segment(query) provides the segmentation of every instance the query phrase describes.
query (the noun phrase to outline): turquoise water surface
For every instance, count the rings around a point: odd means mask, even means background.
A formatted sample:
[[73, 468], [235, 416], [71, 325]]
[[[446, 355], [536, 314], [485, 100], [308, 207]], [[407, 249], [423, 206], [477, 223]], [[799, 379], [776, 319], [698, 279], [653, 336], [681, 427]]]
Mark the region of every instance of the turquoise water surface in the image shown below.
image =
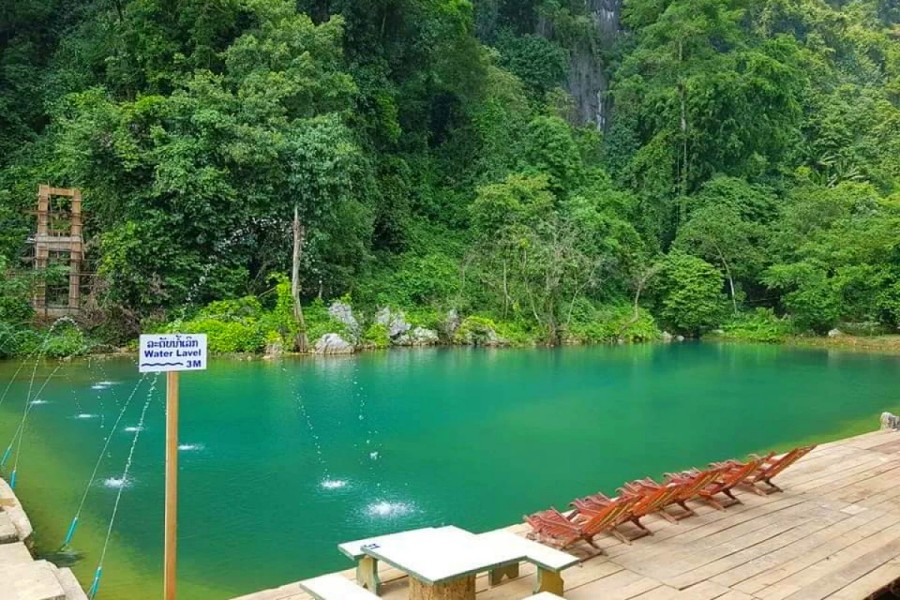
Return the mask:
[[[371, 353], [349, 358], [212, 361], [209, 371], [182, 375], [179, 597], [185, 600], [219, 600], [351, 565], [334, 547], [339, 542], [389, 531], [449, 523], [477, 531], [517, 522], [523, 514], [597, 490], [612, 491], [625, 480], [806, 440], [822, 440], [859, 427], [875, 428], [879, 412], [899, 406], [897, 356], [774, 347], [696, 344], [517, 350], [432, 349]], [[20, 362], [0, 363], [0, 392], [12, 380], [9, 394], [0, 406], [0, 451], [6, 448], [22, 418], [29, 387], [33, 399], [21, 445], [3, 472], [17, 465], [18, 489], [36, 527], [40, 550], [50, 553], [60, 547], [107, 435], [113, 435], [94, 484], [89, 489], [73, 548], [81, 554], [73, 568], [83, 583], [90, 584], [119, 488], [123, 487], [98, 598], [157, 598], [161, 589], [164, 440], [163, 377], [152, 392], [153, 375], [140, 382], [133, 360], [93, 359], [66, 363], [26, 364], [13, 379]], [[128, 478], [122, 481], [123, 469], [147, 398], [148, 407]], [[111, 428], [133, 391], [119, 430]]]

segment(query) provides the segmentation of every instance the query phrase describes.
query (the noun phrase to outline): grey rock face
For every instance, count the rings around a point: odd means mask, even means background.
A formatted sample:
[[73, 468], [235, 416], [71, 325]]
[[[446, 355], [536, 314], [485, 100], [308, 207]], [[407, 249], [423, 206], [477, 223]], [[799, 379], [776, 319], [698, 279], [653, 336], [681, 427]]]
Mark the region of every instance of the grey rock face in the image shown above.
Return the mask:
[[348, 304], [338, 301], [334, 301], [330, 306], [328, 310], [330, 317], [345, 326], [354, 340], [358, 340], [361, 332], [360, 326], [357, 320], [353, 314], [352, 307]]
[[409, 331], [413, 327], [405, 320], [405, 314], [401, 311], [394, 312], [389, 307], [384, 307], [377, 312], [375, 318], [376, 323], [385, 326], [388, 330], [388, 334], [392, 341], [396, 341]]
[[455, 309], [451, 309], [446, 316], [444, 324], [444, 331], [448, 338], [453, 338], [461, 323], [461, 319], [457, 310]]
[[327, 333], [316, 341], [313, 352], [316, 354], [330, 355], [339, 354], [348, 354], [353, 353], [355, 349], [354, 345], [343, 339], [338, 333]]
[[397, 345], [414, 346], [427, 346], [439, 343], [439, 338], [438, 333], [430, 329], [420, 327], [416, 327], [411, 331], [399, 337], [395, 342]]

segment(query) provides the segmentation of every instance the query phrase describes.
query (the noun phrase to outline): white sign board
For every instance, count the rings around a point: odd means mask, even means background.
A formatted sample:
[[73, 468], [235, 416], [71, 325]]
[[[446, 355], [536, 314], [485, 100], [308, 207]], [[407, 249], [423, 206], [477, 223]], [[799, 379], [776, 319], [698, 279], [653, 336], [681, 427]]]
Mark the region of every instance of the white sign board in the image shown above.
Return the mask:
[[204, 370], [207, 368], [207, 334], [141, 334], [139, 345], [139, 372], [158, 372]]

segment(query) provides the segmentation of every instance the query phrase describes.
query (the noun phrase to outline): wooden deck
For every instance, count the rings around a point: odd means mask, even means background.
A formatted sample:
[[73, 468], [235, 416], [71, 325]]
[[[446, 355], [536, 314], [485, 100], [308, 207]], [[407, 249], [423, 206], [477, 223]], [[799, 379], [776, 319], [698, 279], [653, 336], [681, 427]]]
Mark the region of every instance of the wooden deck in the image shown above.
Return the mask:
[[[590, 557], [588, 545], [578, 546], [574, 553], [586, 558], [582, 564], [565, 571], [566, 597], [572, 600], [819, 600], [863, 600], [900, 579], [900, 432], [875, 432], [822, 445], [775, 480], [786, 491], [763, 497], [742, 491], [739, 496], [744, 503], [720, 512], [697, 503], [699, 515], [672, 525], [658, 516], [644, 519], [655, 534], [625, 545], [608, 536], [597, 539], [609, 556]], [[490, 589], [484, 576], [478, 578], [478, 600], [512, 600], [529, 596], [534, 569], [523, 566], [520, 578]], [[239, 600], [307, 600], [295, 583], [243, 597]], [[407, 598], [407, 580], [394, 570], [382, 570], [386, 600], [399, 600]], [[509, 529], [525, 534], [527, 527], [518, 524]]]

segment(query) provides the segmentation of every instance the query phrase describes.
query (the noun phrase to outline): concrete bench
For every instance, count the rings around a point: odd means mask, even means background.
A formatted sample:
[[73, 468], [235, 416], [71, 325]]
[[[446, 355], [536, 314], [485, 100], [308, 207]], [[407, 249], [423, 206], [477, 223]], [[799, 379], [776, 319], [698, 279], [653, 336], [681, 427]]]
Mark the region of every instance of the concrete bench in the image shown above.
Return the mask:
[[[534, 588], [535, 597], [544, 600], [549, 597], [540, 595], [545, 592], [562, 596], [564, 589], [564, 584], [561, 574], [563, 570], [580, 563], [578, 558], [566, 553], [524, 538], [506, 530], [499, 530], [481, 534], [479, 537], [501, 544], [520, 549], [526, 560], [537, 567], [537, 576]], [[489, 581], [491, 586], [499, 584], [505, 575], [511, 579], [519, 576], [519, 564], [509, 566], [491, 571], [489, 575]]]
[[395, 539], [400, 537], [417, 535], [424, 531], [428, 531], [434, 529], [429, 527], [409, 531], [342, 543], [338, 545], [338, 550], [356, 563], [356, 579], [359, 585], [376, 594], [380, 594], [380, 579], [378, 573], [377, 560], [363, 552], [363, 547], [375, 544], [380, 544], [390, 539]]
[[376, 600], [378, 596], [338, 574], [330, 574], [298, 582], [299, 586], [317, 600]]

